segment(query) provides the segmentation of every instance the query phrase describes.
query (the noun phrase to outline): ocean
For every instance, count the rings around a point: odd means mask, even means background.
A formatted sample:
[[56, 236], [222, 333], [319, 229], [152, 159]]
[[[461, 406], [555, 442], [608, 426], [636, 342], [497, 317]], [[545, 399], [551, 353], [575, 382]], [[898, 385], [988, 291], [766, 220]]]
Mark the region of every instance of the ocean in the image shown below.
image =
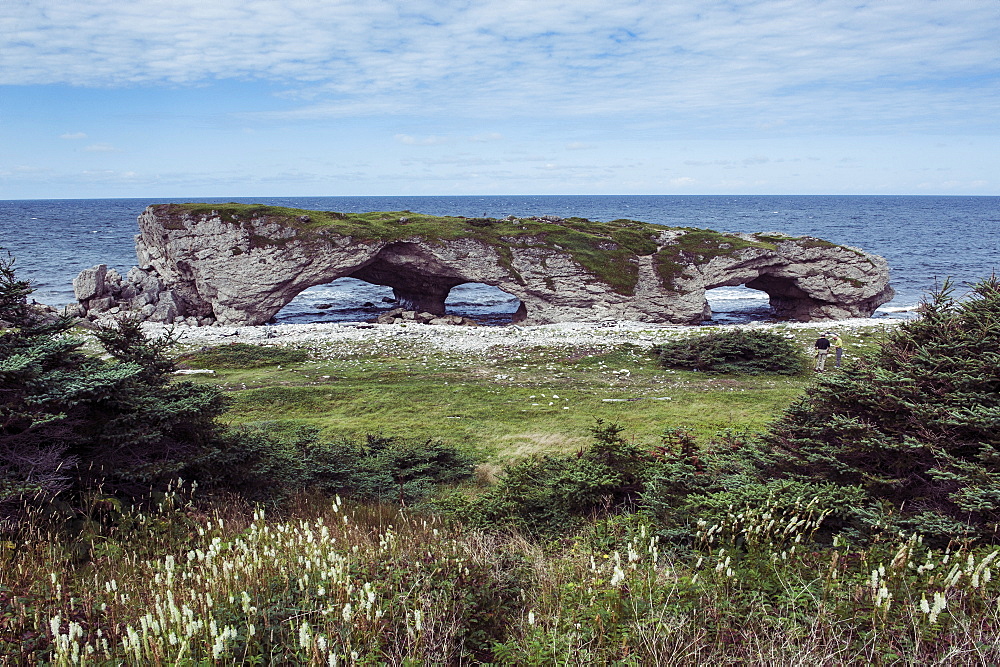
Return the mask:
[[[148, 204], [193, 201], [212, 203], [239, 202], [347, 212], [408, 210], [425, 214], [479, 217], [548, 215], [583, 217], [599, 221], [627, 218], [664, 225], [705, 228], [728, 232], [779, 232], [796, 236], [808, 235], [882, 255], [888, 260], [895, 298], [876, 312], [876, 317], [910, 317], [924, 296], [950, 278], [959, 296], [970, 284], [995, 272], [1000, 262], [1000, 197], [894, 196], [577, 196], [342, 197], [36, 200], [0, 200], [0, 245], [15, 257], [18, 277], [32, 281], [35, 300], [58, 307], [74, 301], [72, 280], [81, 270], [103, 262], [123, 274], [136, 263], [134, 244], [137, 217]], [[346, 278], [327, 285], [314, 287], [301, 293], [276, 316], [277, 323], [320, 321], [362, 321], [390, 308], [391, 289]], [[453, 289], [446, 303], [449, 312], [477, 319], [484, 324], [505, 324], [518, 305], [515, 299], [493, 287], [469, 283]], [[766, 294], [740, 286], [719, 288], [708, 293], [716, 324], [769, 319]]]

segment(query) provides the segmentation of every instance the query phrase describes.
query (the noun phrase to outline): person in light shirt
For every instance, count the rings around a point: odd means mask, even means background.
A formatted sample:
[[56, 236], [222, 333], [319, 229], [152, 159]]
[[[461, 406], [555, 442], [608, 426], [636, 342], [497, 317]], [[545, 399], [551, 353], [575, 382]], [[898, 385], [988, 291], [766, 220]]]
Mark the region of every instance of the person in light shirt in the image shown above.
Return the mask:
[[835, 352], [835, 367], [840, 369], [843, 352], [843, 342], [841, 336], [836, 333], [831, 333], [832, 339], [831, 344]]

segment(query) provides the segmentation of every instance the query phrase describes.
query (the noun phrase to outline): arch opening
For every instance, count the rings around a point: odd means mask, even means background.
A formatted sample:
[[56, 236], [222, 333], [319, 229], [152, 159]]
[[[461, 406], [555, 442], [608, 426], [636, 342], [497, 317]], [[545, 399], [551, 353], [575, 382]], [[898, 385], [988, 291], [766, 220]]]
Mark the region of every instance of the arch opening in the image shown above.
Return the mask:
[[[275, 315], [271, 323], [282, 324], [322, 322], [363, 322], [377, 318], [380, 314], [409, 305], [400, 301], [398, 292], [391, 287], [373, 283], [355, 277], [343, 277], [326, 284], [310, 287], [299, 293]], [[450, 289], [444, 301], [445, 313], [473, 319], [482, 325], [499, 326], [510, 324], [521, 304], [519, 299], [493, 286], [480, 283], [462, 283]]]
[[770, 303], [769, 294], [761, 290], [750, 288], [745, 283], [733, 286], [722, 286], [707, 290], [704, 294], [712, 312], [711, 318], [705, 321], [706, 324], [737, 324], [775, 319], [778, 315]]
[[307, 288], [298, 294], [275, 315], [273, 322], [279, 324], [322, 322], [359, 322], [376, 317], [380, 314], [398, 306], [392, 288], [367, 282], [356, 278], [344, 277], [328, 283]]
[[472, 319], [484, 325], [495, 326], [510, 324], [514, 321], [516, 314], [521, 306], [521, 301], [516, 297], [494, 286], [481, 283], [463, 283], [451, 289], [445, 301], [447, 313]]

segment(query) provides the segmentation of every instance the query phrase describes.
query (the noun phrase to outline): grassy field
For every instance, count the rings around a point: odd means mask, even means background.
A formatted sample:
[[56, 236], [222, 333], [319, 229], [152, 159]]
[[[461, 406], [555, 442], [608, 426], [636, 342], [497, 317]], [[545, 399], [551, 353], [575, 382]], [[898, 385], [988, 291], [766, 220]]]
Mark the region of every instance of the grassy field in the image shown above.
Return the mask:
[[[597, 418], [621, 424], [635, 441], [653, 446], [665, 428], [689, 427], [702, 441], [725, 429], [760, 429], [780, 414], [812, 381], [812, 376], [733, 376], [669, 370], [659, 367], [648, 346], [628, 344], [615, 347], [540, 347], [469, 354], [438, 352], [410, 341], [350, 344], [311, 343], [303, 346], [309, 357], [303, 361], [243, 369], [205, 352], [182, 356], [184, 367], [215, 370], [215, 375], [192, 375], [193, 381], [219, 384], [231, 399], [231, 407], [224, 419], [232, 423], [277, 420], [318, 426], [328, 439], [372, 432], [418, 438], [437, 438], [479, 451], [499, 462], [539, 453], [573, 451], [589, 442], [589, 431]], [[849, 344], [856, 354], [878, 339], [878, 327], [856, 332]], [[804, 349], [810, 344], [816, 332], [797, 330], [796, 336]]]

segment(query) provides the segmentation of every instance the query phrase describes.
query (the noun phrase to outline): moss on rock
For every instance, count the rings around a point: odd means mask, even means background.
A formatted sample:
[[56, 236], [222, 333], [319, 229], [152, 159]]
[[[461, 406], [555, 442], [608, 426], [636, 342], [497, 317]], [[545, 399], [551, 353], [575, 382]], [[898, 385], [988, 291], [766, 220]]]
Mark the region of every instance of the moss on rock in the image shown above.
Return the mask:
[[719, 256], [731, 255], [748, 248], [756, 248], [772, 250], [776, 249], [776, 242], [770, 237], [750, 237], [742, 235], [727, 234], [699, 228], [685, 228], [685, 233], [676, 238], [675, 241], [662, 247], [656, 254], [654, 264], [664, 287], [674, 290], [676, 280], [690, 267], [707, 263]]
[[[653, 257], [654, 266], [662, 285], [669, 290], [675, 289], [675, 281], [690, 267], [704, 264], [719, 256], [737, 253], [747, 248], [775, 249], [780, 243], [791, 242], [837, 247], [820, 239], [787, 237], [780, 235], [755, 236], [728, 234], [700, 228], [674, 228], [628, 219], [600, 222], [578, 217], [474, 218], [426, 215], [409, 211], [354, 213], [309, 210], [252, 204], [215, 204], [190, 203], [156, 205], [157, 213], [175, 224], [184, 219], [208, 217], [241, 227], [249, 233], [252, 248], [284, 245], [294, 241], [307, 244], [336, 236], [349, 237], [356, 243], [389, 242], [418, 239], [431, 244], [463, 239], [470, 239], [496, 248], [502, 263], [516, 276], [511, 248], [539, 248], [564, 253], [619, 294], [633, 295], [638, 282], [640, 257]], [[684, 232], [666, 244], [660, 247], [662, 233], [670, 230]], [[274, 225], [287, 228], [290, 233], [275, 237]]]

